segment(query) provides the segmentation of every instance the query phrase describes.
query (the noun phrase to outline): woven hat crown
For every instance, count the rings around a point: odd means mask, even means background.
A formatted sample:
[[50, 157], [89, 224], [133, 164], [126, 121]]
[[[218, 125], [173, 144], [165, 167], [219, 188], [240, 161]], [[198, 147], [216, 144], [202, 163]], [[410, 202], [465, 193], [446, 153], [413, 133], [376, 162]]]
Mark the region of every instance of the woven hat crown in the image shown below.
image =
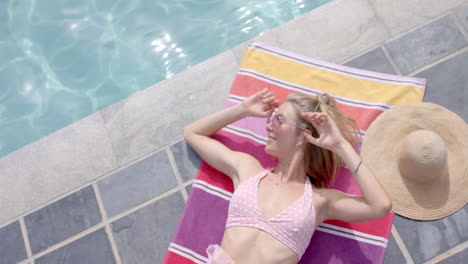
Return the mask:
[[398, 166], [401, 174], [408, 181], [420, 184], [429, 184], [435, 181], [439, 178], [448, 176], [447, 163], [447, 152], [445, 143], [441, 137], [432, 131], [426, 130], [416, 130], [407, 135], [402, 141], [397, 154]]

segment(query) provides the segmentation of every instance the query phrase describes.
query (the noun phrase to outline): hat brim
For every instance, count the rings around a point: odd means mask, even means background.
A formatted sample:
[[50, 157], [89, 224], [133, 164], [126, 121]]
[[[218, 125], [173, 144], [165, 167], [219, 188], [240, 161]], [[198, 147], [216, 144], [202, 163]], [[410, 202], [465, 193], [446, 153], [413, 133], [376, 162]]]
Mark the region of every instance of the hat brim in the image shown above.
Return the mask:
[[[467, 167], [468, 155], [468, 147], [467, 143], [468, 129], [466, 122], [454, 113], [438, 105], [430, 103], [406, 103], [392, 108], [381, 114], [369, 127], [362, 144], [361, 153], [363, 160], [374, 173], [384, 188], [391, 197], [393, 206], [392, 210], [396, 213], [411, 219], [426, 220], [438, 219], [452, 214], [467, 204], [468, 200], [468, 171]], [[411, 181], [402, 176], [398, 167], [397, 158], [400, 144], [407, 134], [419, 129], [432, 131], [436, 133], [444, 140], [447, 149], [448, 177], [441, 177], [437, 180], [427, 184], [418, 184]]]

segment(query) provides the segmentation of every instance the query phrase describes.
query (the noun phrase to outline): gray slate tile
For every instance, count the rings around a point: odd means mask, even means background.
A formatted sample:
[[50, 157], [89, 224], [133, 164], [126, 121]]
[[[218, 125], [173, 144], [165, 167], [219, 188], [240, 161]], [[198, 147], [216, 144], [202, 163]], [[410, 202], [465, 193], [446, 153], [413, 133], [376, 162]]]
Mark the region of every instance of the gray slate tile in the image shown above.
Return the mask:
[[385, 55], [381, 48], [377, 48], [367, 53], [344, 64], [344, 65], [361, 69], [391, 74], [396, 74], [395, 70]]
[[384, 45], [385, 46], [402, 73], [405, 75], [433, 62], [438, 59], [462, 48], [468, 44], [463, 34], [458, 29], [450, 18], [448, 16], [440, 19], [434, 22], [424, 26], [399, 38]]
[[201, 159], [197, 153], [190, 147], [184, 139], [178, 143], [170, 147], [173, 153], [179, 172], [184, 182], [195, 177], [197, 173], [201, 163]]
[[454, 255], [439, 262], [437, 263], [440, 264], [455, 264], [466, 263], [468, 259], [468, 249], [466, 249]]
[[446, 107], [460, 116], [466, 121], [468, 121], [468, 107], [466, 106], [468, 103], [468, 52], [465, 52], [455, 57], [434, 66], [418, 74], [417, 77], [427, 78], [427, 83], [425, 95], [423, 101], [435, 103]]
[[406, 261], [401, 251], [394, 238], [393, 233], [389, 238], [388, 242], [383, 263], [386, 264], [398, 264], [405, 263]]
[[51, 252], [35, 260], [35, 264], [85, 264], [112, 264], [116, 263], [109, 241], [104, 229], [100, 229], [75, 241]]
[[154, 155], [136, 163], [98, 182], [98, 186], [103, 202], [106, 211], [109, 216], [113, 216], [123, 211], [133, 207], [154, 197], [176, 186], [177, 182], [165, 151], [160, 151]]
[[185, 187], [186, 189], [187, 194], [190, 195], [190, 190], [191, 192], [192, 186], [194, 184], [191, 184]]
[[465, 6], [458, 7], [455, 11], [455, 13], [457, 17], [461, 22], [467, 31], [468, 31], [468, 5], [463, 5]]
[[23, 238], [20, 226], [19, 221], [16, 221], [4, 227], [0, 228], [0, 263], [4, 264], [17, 263], [17, 262], [27, 258], [27, 255]]
[[468, 240], [468, 216], [468, 206], [466, 206], [450, 216], [441, 219], [430, 221], [417, 221], [395, 215], [394, 224], [413, 259], [415, 263], [421, 263], [438, 255]]
[[51, 246], [83, 231], [101, 222], [101, 216], [92, 186], [88, 186], [56, 202], [26, 216], [25, 220], [32, 252], [37, 253]]
[[115, 221], [112, 224], [113, 235], [123, 264], [146, 264], [161, 263], [166, 254], [170, 242], [174, 234], [184, 207], [184, 201], [180, 191], [173, 194], [147, 206], [133, 213]]

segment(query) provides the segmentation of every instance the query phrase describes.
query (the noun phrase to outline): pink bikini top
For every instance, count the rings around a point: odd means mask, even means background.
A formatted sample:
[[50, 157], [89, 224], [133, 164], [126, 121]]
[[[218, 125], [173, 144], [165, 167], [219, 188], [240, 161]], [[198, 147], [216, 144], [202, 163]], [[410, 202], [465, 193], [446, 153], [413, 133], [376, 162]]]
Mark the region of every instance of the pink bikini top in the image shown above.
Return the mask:
[[284, 244], [297, 254], [299, 261], [308, 246], [314, 232], [315, 222], [315, 212], [313, 200], [313, 195], [310, 181], [308, 178], [306, 181], [304, 194], [289, 206], [278, 214], [268, 220], [264, 218], [261, 214], [258, 203], [258, 188], [260, 180], [272, 170], [266, 170], [240, 184], [233, 194], [230, 202], [226, 227], [237, 226], [241, 226], [257, 228], [268, 233]]

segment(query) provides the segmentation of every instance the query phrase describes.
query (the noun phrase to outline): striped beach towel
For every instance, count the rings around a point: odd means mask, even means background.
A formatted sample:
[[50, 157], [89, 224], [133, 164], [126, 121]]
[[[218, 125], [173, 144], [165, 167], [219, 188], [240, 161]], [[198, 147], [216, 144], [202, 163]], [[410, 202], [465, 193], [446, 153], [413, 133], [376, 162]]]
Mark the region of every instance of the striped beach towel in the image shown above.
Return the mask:
[[[326, 92], [333, 96], [341, 110], [356, 121], [363, 135], [376, 117], [393, 106], [408, 102], [417, 102], [422, 101], [425, 89], [425, 80], [366, 71], [330, 63], [305, 57], [260, 43], [253, 42], [248, 47], [230, 91], [225, 107], [236, 105], [249, 96], [267, 86], [281, 102], [289, 93], [297, 91], [313, 96]], [[169, 247], [164, 263], [206, 263], [207, 257], [205, 250], [209, 244], [220, 244], [223, 236], [229, 203], [233, 190], [231, 179], [202, 162], [194, 182], [185, 208], [172, 241]], [[332, 220], [322, 223], [315, 232], [308, 248], [299, 263], [381, 263], [385, 254], [394, 214], [391, 212], [378, 220], [361, 223], [350, 223]], [[214, 135], [214, 138], [222, 142], [233, 150], [246, 152], [257, 158], [265, 168], [276, 166], [274, 160], [263, 151], [266, 141], [265, 118], [244, 118], [224, 128]], [[331, 187], [352, 195], [362, 195], [356, 181], [347, 169], [341, 167], [336, 179]], [[355, 150], [360, 151], [359, 143]]]

